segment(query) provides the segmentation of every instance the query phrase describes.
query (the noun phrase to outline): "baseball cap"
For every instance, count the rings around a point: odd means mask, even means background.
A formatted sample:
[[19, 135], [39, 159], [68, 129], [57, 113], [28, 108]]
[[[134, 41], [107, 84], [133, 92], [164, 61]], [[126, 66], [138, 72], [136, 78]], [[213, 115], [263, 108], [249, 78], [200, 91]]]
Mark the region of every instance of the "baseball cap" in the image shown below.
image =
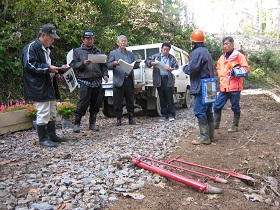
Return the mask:
[[56, 30], [55, 26], [54, 26], [50, 24], [45, 24], [45, 26], [44, 24], [40, 30], [40, 32], [47, 34], [48, 34], [54, 38], [55, 39], [60, 39], [60, 37], [56, 34]]
[[90, 37], [94, 37], [94, 32], [91, 30], [85, 30], [83, 33], [83, 37], [85, 38]]

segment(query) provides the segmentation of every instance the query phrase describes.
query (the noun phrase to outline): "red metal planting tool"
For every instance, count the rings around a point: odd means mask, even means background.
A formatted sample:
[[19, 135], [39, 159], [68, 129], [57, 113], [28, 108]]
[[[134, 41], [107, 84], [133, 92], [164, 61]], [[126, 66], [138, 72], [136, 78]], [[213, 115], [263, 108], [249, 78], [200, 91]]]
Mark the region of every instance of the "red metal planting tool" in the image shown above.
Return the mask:
[[159, 163], [163, 165], [164, 165], [178, 169], [189, 172], [195, 174], [203, 176], [213, 180], [213, 181], [221, 183], [227, 183], [227, 180], [222, 178], [213, 176], [206, 174], [196, 171], [192, 170], [182, 167], [168, 163], [154, 159], [153, 158], [145, 157], [145, 159], [155, 162]]
[[249, 176], [237, 173], [234, 171], [226, 171], [214, 168], [213, 168], [206, 166], [200, 165], [195, 163], [189, 162], [183, 160], [177, 159], [181, 156], [177, 156], [174, 158], [167, 162], [169, 163], [174, 162], [178, 162], [189, 165], [198, 167], [214, 171], [226, 174], [228, 174], [228, 177], [232, 176], [235, 177], [249, 181], [253, 181], [255, 179]]
[[205, 193], [210, 193], [215, 194], [222, 193], [222, 191], [218, 188], [211, 186], [210, 185], [206, 183], [202, 183], [198, 181], [190, 179], [186, 177], [176, 173], [157, 167], [149, 164], [143, 161], [144, 159], [145, 161], [145, 157], [143, 158], [138, 159], [134, 158], [132, 160], [132, 164], [129, 166], [136, 165], [147, 170], [157, 173], [163, 176], [174, 180], [187, 185], [196, 189], [200, 192]]

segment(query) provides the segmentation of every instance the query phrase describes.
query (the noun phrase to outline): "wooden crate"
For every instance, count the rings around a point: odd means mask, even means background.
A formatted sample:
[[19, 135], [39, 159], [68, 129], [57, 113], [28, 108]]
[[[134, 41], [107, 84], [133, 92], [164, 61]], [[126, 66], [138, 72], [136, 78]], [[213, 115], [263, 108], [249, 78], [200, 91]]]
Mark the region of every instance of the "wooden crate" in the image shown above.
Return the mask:
[[0, 114], [0, 135], [2, 135], [9, 132], [13, 132], [22, 130], [32, 128], [33, 126], [32, 122], [30, 118], [26, 116], [26, 110], [20, 110], [16, 111], [10, 112]]

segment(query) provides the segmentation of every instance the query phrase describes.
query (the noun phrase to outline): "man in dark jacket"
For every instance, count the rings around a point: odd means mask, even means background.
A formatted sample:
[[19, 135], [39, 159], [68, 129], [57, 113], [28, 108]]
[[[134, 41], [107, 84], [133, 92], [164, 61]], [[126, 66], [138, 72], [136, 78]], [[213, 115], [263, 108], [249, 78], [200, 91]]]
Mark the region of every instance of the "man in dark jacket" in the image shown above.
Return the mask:
[[214, 71], [213, 60], [211, 55], [207, 49], [204, 44], [205, 40], [205, 33], [201, 30], [195, 30], [192, 34], [190, 39], [192, 42], [192, 50], [190, 55], [189, 64], [183, 68], [184, 73], [190, 75], [190, 80], [191, 84], [190, 93], [195, 96], [194, 101], [194, 115], [198, 118], [198, 122], [200, 130], [200, 138], [191, 142], [194, 144], [210, 144], [214, 137], [214, 123], [212, 107], [212, 103], [208, 104], [202, 104], [202, 90], [201, 79], [214, 77]]
[[[176, 59], [173, 55], [169, 54], [171, 47], [170, 43], [166, 42], [162, 44], [161, 53], [157, 53], [147, 58], [145, 62], [148, 67], [153, 67], [153, 86], [157, 88], [160, 100], [161, 111], [162, 117], [160, 120], [161, 121], [169, 120], [171, 122], [175, 120], [175, 114], [176, 110], [173, 98], [175, 79], [174, 75], [171, 72], [174, 70], [179, 68], [178, 63]], [[157, 66], [160, 65], [156, 62], [159, 62], [167, 67], [166, 69], [162, 69]]]
[[[37, 115], [36, 122], [40, 145], [51, 147], [55, 147], [57, 146], [55, 142], [63, 142], [68, 140], [58, 137], [55, 132], [56, 108], [56, 99], [59, 99], [59, 93], [55, 74], [59, 73], [58, 67], [54, 65], [55, 63], [53, 56], [50, 49], [51, 45], [54, 41], [54, 39], [59, 39], [59, 37], [56, 33], [56, 28], [50, 24], [44, 24], [39, 32], [39, 38], [25, 46], [22, 53], [23, 76], [24, 84], [24, 94], [25, 100], [36, 102]], [[64, 71], [70, 69], [65, 65]]]
[[[108, 68], [113, 70], [113, 100], [115, 112], [117, 117], [117, 121], [116, 126], [121, 126], [121, 121], [123, 110], [123, 101], [125, 98], [127, 113], [128, 111], [129, 124], [136, 124], [133, 118], [134, 110], [134, 74], [133, 69], [128, 75], [123, 69], [119, 67], [119, 60], [121, 59], [127, 63], [130, 64], [136, 61], [136, 57], [131, 51], [126, 50], [127, 42], [127, 38], [123, 35], [119, 35], [117, 41], [119, 47], [115, 50], [111, 51], [108, 61]], [[139, 68], [139, 62], [134, 64], [134, 68]]]
[[78, 81], [80, 85], [80, 99], [77, 106], [77, 110], [75, 112], [75, 119], [73, 131], [76, 133], [80, 132], [80, 125], [82, 116], [84, 116], [89, 106], [90, 117], [89, 118], [89, 130], [99, 131], [99, 127], [96, 124], [96, 118], [99, 111], [100, 106], [102, 99], [102, 77], [108, 83], [108, 71], [106, 63], [94, 63], [89, 60], [88, 57], [89, 54], [103, 54], [94, 44], [94, 35], [93, 31], [89, 30], [84, 30], [82, 40], [83, 42], [81, 46], [73, 51], [73, 59], [70, 65], [74, 70], [78, 71]]

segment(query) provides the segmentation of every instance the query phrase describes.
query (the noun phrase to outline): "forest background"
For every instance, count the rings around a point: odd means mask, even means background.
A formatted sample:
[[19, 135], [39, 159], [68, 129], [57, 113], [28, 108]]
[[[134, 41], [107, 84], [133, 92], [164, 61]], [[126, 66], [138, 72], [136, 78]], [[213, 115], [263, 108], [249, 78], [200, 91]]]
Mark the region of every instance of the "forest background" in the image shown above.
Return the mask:
[[[0, 104], [7, 104], [23, 100], [23, 86], [21, 59], [21, 53], [24, 46], [35, 39], [41, 26], [46, 23], [50, 23], [56, 26], [61, 39], [55, 41], [53, 52], [58, 63], [65, 63], [65, 57], [68, 51], [81, 45], [82, 30], [91, 29], [95, 34], [95, 45], [108, 55], [110, 51], [117, 47], [116, 40], [118, 35], [125, 34], [128, 38], [130, 46], [168, 41], [172, 44], [190, 53], [190, 43], [189, 38], [192, 31], [198, 27], [193, 20], [191, 8], [182, 0], [59, 0], [2, 0], [0, 4], [1, 11], [0, 16]], [[280, 79], [280, 52], [278, 47], [279, 31], [279, 14], [275, 30], [266, 31], [266, 27], [244, 27], [244, 23], [252, 22], [250, 16], [244, 16], [241, 27], [235, 33], [227, 34], [226, 28], [222, 33], [206, 33], [207, 39], [206, 44], [216, 62], [222, 51], [221, 38], [225, 35], [235, 36], [242, 40], [252, 40], [258, 36], [257, 44], [261, 47], [256, 48], [252, 46], [242, 50], [247, 57], [251, 70], [248, 78], [246, 78], [245, 85], [256, 88], [261, 87], [274, 87], [279, 85]], [[62, 92], [62, 101], [66, 98], [78, 98], [77, 90], [70, 94], [65, 85], [60, 84]], [[259, 25], [264, 26], [272, 16], [266, 11], [260, 10], [258, 15], [262, 17]], [[257, 43], [247, 41], [247, 45], [254, 45]], [[219, 3], [219, 0], [212, 0], [211, 3]]]

